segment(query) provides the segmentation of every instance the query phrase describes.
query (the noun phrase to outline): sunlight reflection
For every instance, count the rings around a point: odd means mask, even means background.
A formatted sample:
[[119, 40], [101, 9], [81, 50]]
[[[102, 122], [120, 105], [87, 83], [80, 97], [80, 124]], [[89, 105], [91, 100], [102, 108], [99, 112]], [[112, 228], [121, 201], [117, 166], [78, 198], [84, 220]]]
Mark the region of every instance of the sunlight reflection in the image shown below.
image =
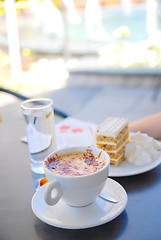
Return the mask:
[[5, 3], [6, 19], [6, 26], [8, 39], [8, 43], [10, 62], [11, 66], [12, 78], [15, 83], [20, 84], [22, 75], [22, 70], [20, 53], [19, 42], [19, 37], [17, 23], [16, 10], [15, 6], [15, 2], [14, 0], [10, 1], [11, 0], [6, 0]]
[[31, 11], [33, 14], [34, 18], [34, 22], [35, 28], [39, 28], [39, 31], [42, 31], [44, 34], [49, 35], [55, 35], [59, 37], [63, 37], [64, 35], [64, 29], [62, 17], [60, 10], [56, 7], [53, 1], [49, 0], [45, 0], [41, 2], [38, 0], [29, 0], [30, 7]]
[[159, 6], [158, 2], [154, 0], [147, 0], [146, 8], [147, 14], [147, 20], [146, 18], [147, 23], [146, 24], [148, 37], [153, 38], [155, 38], [159, 32], [157, 31], [158, 23], [156, 15], [157, 17], [157, 9]]
[[48, 91], [62, 88], [66, 86], [66, 82], [69, 76], [69, 75], [65, 67], [65, 65], [64, 60], [60, 58], [60, 59], [49, 60], [44, 58], [40, 58], [34, 65], [33, 63], [31, 67], [24, 75], [24, 80], [26, 85], [31, 86], [32, 86], [32, 90], [36, 91]]
[[132, 7], [131, 0], [121, 0], [123, 9], [125, 13], [125, 14], [130, 15], [132, 11]]
[[102, 14], [101, 7], [98, 0], [88, 0], [86, 1], [85, 14], [85, 26], [86, 30], [87, 38], [93, 40], [99, 40], [106, 41], [110, 39], [110, 38], [109, 34], [105, 31], [102, 20]]

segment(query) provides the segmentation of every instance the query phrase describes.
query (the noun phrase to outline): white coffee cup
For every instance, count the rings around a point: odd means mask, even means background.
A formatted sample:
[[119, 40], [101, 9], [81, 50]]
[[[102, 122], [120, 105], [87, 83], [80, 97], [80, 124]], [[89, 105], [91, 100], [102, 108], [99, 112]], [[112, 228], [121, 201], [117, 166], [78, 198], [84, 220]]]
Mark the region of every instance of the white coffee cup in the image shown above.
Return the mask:
[[[75, 147], [70, 147], [55, 151], [46, 157], [43, 163], [45, 174], [49, 182], [46, 187], [44, 195], [45, 202], [49, 205], [54, 205], [61, 199], [71, 206], [77, 207], [81, 207], [86, 206], [94, 202], [101, 192], [105, 184], [108, 177], [109, 172], [110, 158], [108, 154], [104, 151], [98, 148], [94, 147], [78, 146], [73, 146]], [[101, 151], [101, 158], [105, 161], [105, 165], [99, 170], [93, 173], [81, 176], [77, 176], [61, 175], [55, 172], [48, 169], [47, 165], [48, 159], [56, 154], [59, 156], [60, 155], [71, 152], [86, 152], [88, 149], [92, 150], [92, 153], [98, 155]]]

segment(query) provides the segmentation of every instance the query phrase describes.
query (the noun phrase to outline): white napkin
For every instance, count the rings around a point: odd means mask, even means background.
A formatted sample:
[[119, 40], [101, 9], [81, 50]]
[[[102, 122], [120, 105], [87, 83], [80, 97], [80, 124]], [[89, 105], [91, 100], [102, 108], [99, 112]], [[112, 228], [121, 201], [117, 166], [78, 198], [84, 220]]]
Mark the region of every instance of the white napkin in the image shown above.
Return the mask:
[[89, 122], [87, 122], [73, 118], [69, 117], [61, 121], [56, 124], [55, 128], [56, 142], [57, 148], [61, 148], [69, 146], [84, 145], [88, 146], [95, 145], [95, 137], [94, 137], [97, 126], [96, 124]]

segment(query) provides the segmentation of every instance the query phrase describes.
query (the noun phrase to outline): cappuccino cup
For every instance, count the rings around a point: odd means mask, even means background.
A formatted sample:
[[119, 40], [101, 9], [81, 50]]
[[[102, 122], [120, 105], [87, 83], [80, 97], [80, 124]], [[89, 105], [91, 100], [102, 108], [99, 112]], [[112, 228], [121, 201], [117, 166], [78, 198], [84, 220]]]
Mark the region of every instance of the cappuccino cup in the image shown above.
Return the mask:
[[69, 205], [75, 207], [81, 207], [86, 206], [94, 202], [101, 192], [105, 184], [108, 177], [109, 172], [110, 158], [108, 154], [104, 151], [98, 148], [94, 147], [78, 146], [74, 146], [54, 151], [44, 159], [43, 164], [45, 174], [49, 182], [46, 186], [44, 194], [44, 199], [47, 204], [51, 206], [56, 204], [60, 199], [67, 203]]

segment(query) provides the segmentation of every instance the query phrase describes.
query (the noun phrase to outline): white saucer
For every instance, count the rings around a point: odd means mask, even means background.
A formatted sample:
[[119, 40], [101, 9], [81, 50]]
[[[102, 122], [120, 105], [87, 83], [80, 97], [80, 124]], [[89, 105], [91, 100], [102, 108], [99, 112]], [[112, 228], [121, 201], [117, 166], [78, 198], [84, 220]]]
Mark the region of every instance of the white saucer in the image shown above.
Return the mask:
[[41, 220], [49, 225], [61, 228], [70, 229], [81, 229], [88, 228], [100, 225], [108, 222], [112, 220], [122, 213], [126, 206], [127, 202], [127, 196], [126, 192], [122, 186], [118, 183], [112, 179], [108, 178], [105, 186], [103, 190], [105, 192], [118, 200], [118, 203], [112, 203], [102, 199], [98, 197], [95, 202], [88, 206], [79, 208], [75, 207], [68, 206], [66, 203], [61, 200], [54, 206], [48, 206], [44, 201], [44, 190], [47, 184], [39, 188], [33, 197], [31, 203], [34, 214]]
[[120, 177], [136, 175], [143, 173], [144, 173], [153, 169], [158, 166], [161, 162], [161, 156], [154, 161], [148, 164], [139, 166], [132, 164], [131, 164], [126, 161], [122, 162], [119, 166], [110, 165], [109, 172], [109, 176], [112, 177]]

